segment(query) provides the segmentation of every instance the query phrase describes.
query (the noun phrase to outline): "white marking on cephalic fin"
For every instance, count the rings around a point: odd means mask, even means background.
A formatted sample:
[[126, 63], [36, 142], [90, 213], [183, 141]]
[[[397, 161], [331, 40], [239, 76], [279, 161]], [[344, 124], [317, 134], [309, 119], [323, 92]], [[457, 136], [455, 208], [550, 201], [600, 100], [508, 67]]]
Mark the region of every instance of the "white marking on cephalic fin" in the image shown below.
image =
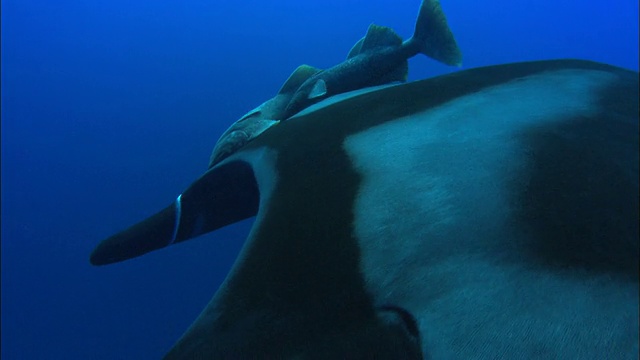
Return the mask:
[[182, 194], [179, 194], [175, 201], [175, 218], [174, 229], [171, 240], [170, 241], [167, 245], [172, 245], [175, 241], [178, 233], [181, 220], [182, 208], [181, 198]]

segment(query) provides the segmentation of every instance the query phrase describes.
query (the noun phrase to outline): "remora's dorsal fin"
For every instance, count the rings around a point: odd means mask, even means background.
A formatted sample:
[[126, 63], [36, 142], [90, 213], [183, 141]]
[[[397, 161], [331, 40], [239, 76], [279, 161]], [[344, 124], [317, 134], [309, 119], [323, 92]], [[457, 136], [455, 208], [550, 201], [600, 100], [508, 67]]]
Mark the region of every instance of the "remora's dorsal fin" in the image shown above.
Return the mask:
[[402, 46], [402, 38], [392, 29], [388, 27], [371, 24], [369, 27], [360, 47], [360, 53], [362, 53], [375, 48], [393, 46]]
[[359, 54], [360, 54], [362, 46], [363, 41], [364, 43], [365, 37], [364, 37], [354, 44], [354, 45], [349, 52], [347, 56], [347, 59], [349, 59]]
[[321, 71], [320, 69], [305, 64], [298, 66], [290, 76], [285, 82], [277, 94], [292, 93], [296, 91], [300, 86], [305, 81], [315, 74]]
[[[352, 48], [347, 56], [350, 58], [373, 49], [381, 47], [387, 47], [402, 46], [402, 39], [394, 30], [388, 27], [371, 24], [368, 29], [366, 36], [358, 41]], [[397, 81], [404, 82], [407, 80], [408, 74], [408, 63], [406, 60], [394, 70], [385, 75], [384, 79], [381, 79], [381, 83], [389, 83]]]

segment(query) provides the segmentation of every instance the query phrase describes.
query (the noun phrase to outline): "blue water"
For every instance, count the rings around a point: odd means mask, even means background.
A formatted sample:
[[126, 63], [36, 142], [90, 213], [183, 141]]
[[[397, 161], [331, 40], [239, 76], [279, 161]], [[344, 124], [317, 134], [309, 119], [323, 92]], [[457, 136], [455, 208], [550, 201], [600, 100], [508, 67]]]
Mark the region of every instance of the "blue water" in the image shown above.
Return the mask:
[[[411, 35], [420, 0], [359, 0], [197, 1], [98, 1], [2, 0], [2, 359], [156, 359], [166, 352], [199, 313], [224, 278], [250, 226], [250, 221], [140, 258], [105, 267], [91, 267], [87, 258], [98, 241], [166, 206], [206, 168], [210, 151], [222, 130], [247, 111], [274, 95], [293, 69], [304, 62], [322, 68], [339, 63], [371, 22], [392, 27], [405, 38]], [[638, 70], [638, 0], [595, 1], [575, 0], [497, 0], [484, 2], [443, 0], [443, 6], [464, 55], [464, 68], [515, 61], [569, 57], [589, 59]], [[456, 71], [421, 56], [410, 61], [410, 80]]]

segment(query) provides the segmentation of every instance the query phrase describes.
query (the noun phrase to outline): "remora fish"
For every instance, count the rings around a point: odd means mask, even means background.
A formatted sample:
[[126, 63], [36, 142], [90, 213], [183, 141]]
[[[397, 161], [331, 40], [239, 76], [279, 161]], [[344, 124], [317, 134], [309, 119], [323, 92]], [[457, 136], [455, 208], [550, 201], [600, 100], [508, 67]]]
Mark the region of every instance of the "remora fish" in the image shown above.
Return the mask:
[[268, 100], [243, 116], [229, 127], [220, 137], [213, 149], [210, 159], [209, 168], [215, 165], [233, 153], [270, 127], [277, 124], [280, 120], [284, 119], [284, 112], [287, 105], [295, 92], [305, 80], [321, 70], [307, 65], [301, 65], [294, 71], [283, 85], [275, 97]]
[[396, 81], [406, 82], [408, 70], [408, 59], [420, 53], [424, 54], [448, 65], [461, 65], [462, 56], [454, 37], [448, 26], [446, 18], [441, 8], [438, 0], [424, 0], [421, 4], [417, 19], [413, 36], [404, 42], [392, 29], [375, 25], [370, 26], [365, 37], [354, 46], [345, 62], [315, 74], [305, 81], [296, 92], [285, 110], [285, 118], [289, 117], [312, 104], [330, 96], [367, 87], [385, 84]]
[[438, 0], [424, 0], [421, 5], [413, 37], [403, 43], [402, 39], [391, 28], [374, 25], [370, 26], [365, 37], [359, 40], [350, 51], [346, 61], [325, 71], [306, 65], [299, 66], [285, 83], [276, 96], [248, 113], [229, 127], [218, 140], [211, 154], [209, 167], [213, 166], [240, 148], [270, 127], [311, 105], [327, 97], [350, 91], [372, 86], [406, 81], [408, 72], [407, 59], [417, 54], [422, 53], [436, 60], [449, 65], [460, 65], [462, 56], [442, 10]]
[[192, 238], [256, 214], [254, 225], [233, 268], [206, 308], [165, 357], [171, 359], [466, 359], [471, 358], [638, 359], [639, 175], [639, 73], [588, 61], [560, 60], [510, 64], [472, 69], [421, 81], [363, 90], [317, 104], [259, 136], [197, 179], [176, 201], [152, 217], [103, 241], [90, 257], [97, 266], [119, 261]]

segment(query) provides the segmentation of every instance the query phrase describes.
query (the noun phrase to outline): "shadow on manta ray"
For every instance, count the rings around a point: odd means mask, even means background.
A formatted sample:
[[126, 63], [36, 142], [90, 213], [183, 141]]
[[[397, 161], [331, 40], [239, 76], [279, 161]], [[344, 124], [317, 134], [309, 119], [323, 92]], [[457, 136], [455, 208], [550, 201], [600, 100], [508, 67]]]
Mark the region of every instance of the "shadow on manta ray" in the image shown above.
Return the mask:
[[639, 203], [639, 73], [603, 64], [577, 60], [555, 60], [501, 65], [472, 69], [421, 81], [363, 89], [325, 99], [261, 133], [213, 166], [166, 208], [147, 219], [101, 242], [90, 257], [96, 266], [121, 261], [195, 237], [252, 216], [257, 218], [229, 275], [197, 319], [167, 354], [167, 359], [455, 359], [478, 358], [638, 359]]

